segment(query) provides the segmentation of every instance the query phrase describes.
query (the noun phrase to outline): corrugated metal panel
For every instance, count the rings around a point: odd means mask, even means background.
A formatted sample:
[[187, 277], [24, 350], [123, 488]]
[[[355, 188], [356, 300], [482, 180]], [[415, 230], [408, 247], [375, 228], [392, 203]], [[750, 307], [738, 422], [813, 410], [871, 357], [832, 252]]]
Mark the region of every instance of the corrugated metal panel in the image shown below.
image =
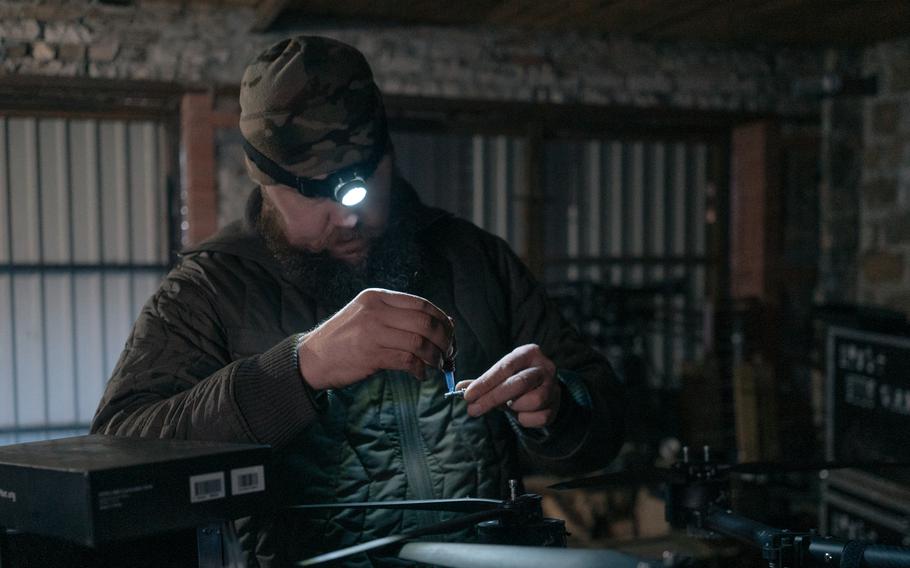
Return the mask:
[[523, 227], [527, 203], [527, 187], [518, 187], [518, 182], [526, 184], [527, 156], [527, 140], [503, 136], [482, 136], [478, 135], [473, 137], [473, 186], [470, 190], [472, 195], [473, 209], [472, 222], [510, 242], [519, 253], [524, 252], [526, 245], [527, 229]]
[[519, 253], [526, 250], [528, 229], [525, 224], [529, 197], [527, 193], [527, 169], [528, 149], [526, 139], [502, 136], [461, 135], [396, 132], [393, 136], [398, 168], [406, 179], [411, 182], [425, 203], [445, 209], [465, 218], [507, 240]]
[[164, 128], [151, 121], [92, 120], [16, 117], [0, 117], [0, 444], [83, 432], [92, 416], [133, 321], [145, 299], [154, 291], [169, 262], [168, 212], [163, 158]]
[[[651, 321], [641, 321], [642, 328], [624, 330], [639, 335], [633, 342], [629, 337], [611, 338], [628, 343], [627, 349], [638, 350], [646, 359], [651, 386], [676, 387], [683, 361], [702, 355], [701, 321], [696, 315], [704, 306], [706, 269], [704, 216], [707, 180], [707, 148], [704, 144], [605, 139], [580, 141], [551, 141], [546, 143], [545, 190], [547, 195], [545, 249], [548, 265], [545, 274], [548, 282], [588, 282], [600, 284], [613, 302], [617, 297], [642, 298], [642, 289], [653, 295]], [[585, 322], [586, 332], [600, 333], [600, 321]]]
[[[627, 344], [643, 353], [649, 370], [648, 382], [655, 387], [677, 387], [683, 361], [703, 356], [702, 322], [698, 314], [704, 307], [707, 261], [706, 256], [705, 206], [709, 152], [705, 143], [604, 139], [546, 141], [543, 185], [546, 201], [543, 227], [526, 227], [528, 201], [527, 164], [528, 148], [526, 139], [501, 136], [398, 133], [393, 134], [400, 169], [429, 204], [440, 206], [472, 220], [476, 224], [506, 239], [520, 253], [526, 250], [528, 232], [544, 231], [545, 277], [548, 282], [591, 282], [612, 288], [612, 294], [632, 294], [645, 288], [653, 293], [653, 314], [645, 329], [629, 331], [641, 336]], [[587, 332], [602, 333], [601, 321], [587, 322]]]
[[434, 133], [394, 132], [392, 136], [396, 154], [396, 165], [406, 178], [414, 187], [424, 202], [444, 209], [465, 218], [471, 218], [472, 200], [470, 190], [472, 169], [471, 152], [472, 138], [467, 135]]

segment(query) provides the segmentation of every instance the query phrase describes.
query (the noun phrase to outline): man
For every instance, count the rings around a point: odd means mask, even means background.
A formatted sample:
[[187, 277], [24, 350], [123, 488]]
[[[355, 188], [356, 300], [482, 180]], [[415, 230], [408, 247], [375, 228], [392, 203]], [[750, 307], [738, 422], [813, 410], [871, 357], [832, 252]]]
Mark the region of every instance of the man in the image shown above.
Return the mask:
[[[97, 412], [92, 431], [110, 434], [269, 443], [276, 449], [283, 504], [506, 496], [508, 479], [519, 476], [519, 453], [538, 467], [566, 474], [603, 467], [616, 453], [620, 440], [622, 403], [619, 385], [605, 360], [584, 344], [546, 299], [543, 290], [503, 241], [442, 211], [422, 205], [411, 187], [396, 173], [380, 95], [363, 55], [348, 45], [320, 37], [296, 37], [270, 47], [247, 68], [241, 86], [241, 126], [250, 177], [260, 185], [249, 200], [245, 219], [231, 224], [213, 238], [188, 250], [141, 312]], [[282, 513], [241, 526], [253, 565], [284, 565], [292, 560], [406, 530], [439, 519], [429, 512], [339, 511], [328, 514]], [[444, 398], [446, 387], [440, 369], [453, 355], [466, 390], [464, 401]]]

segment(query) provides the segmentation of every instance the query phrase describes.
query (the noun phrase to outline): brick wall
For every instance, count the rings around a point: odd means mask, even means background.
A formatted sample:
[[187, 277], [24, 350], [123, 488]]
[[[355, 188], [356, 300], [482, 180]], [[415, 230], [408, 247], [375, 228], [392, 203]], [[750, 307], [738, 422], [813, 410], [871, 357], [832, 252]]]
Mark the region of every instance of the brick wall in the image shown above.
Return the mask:
[[[624, 38], [576, 34], [533, 33], [498, 29], [394, 28], [317, 28], [298, 30], [326, 35], [351, 43], [363, 51], [374, 68], [378, 83], [386, 93], [467, 99], [488, 99], [780, 113], [785, 116], [819, 111], [818, 100], [794, 94], [794, 86], [814, 81], [824, 72], [880, 75], [882, 91], [874, 99], [838, 98], [822, 102], [821, 184], [819, 189], [820, 243], [818, 300], [878, 303], [910, 311], [910, 82], [910, 40], [883, 43], [861, 52], [760, 47], [739, 49], [691, 42], [651, 43]], [[161, 80], [194, 88], [237, 84], [246, 63], [264, 47], [293, 32], [250, 34], [254, 12], [247, 8], [186, 2], [139, 2], [131, 6], [112, 6], [84, 0], [36, 2], [19, 0], [0, 3], [0, 73]], [[219, 187], [237, 186], [240, 196], [247, 184], [230, 160], [220, 160]], [[227, 200], [221, 200], [226, 213], [238, 208]], [[229, 143], [218, 147], [230, 153]]]
[[[788, 49], [736, 49], [692, 43], [648, 43], [617, 37], [481, 29], [411, 28], [380, 27], [335, 29], [322, 27], [299, 31], [328, 35], [353, 44], [363, 51], [374, 67], [380, 87], [387, 93], [437, 97], [632, 105], [638, 106], [781, 112], [785, 114], [813, 110], [816, 102], [792, 96], [794, 82], [819, 75], [821, 51]], [[45, 2], [8, 1], [0, 4], [0, 69], [6, 73], [165, 80], [190, 85], [237, 84], [247, 61], [263, 48], [291, 32], [252, 34], [248, 31], [255, 13], [247, 8], [187, 2], [138, 2], [132, 6], [103, 5], [85, 0], [57, 1]]]
[[863, 72], [879, 76], [879, 95], [864, 99], [861, 106], [861, 136], [862, 142], [859, 220], [858, 301], [900, 310], [910, 315], [910, 37], [901, 40], [879, 44], [866, 50], [863, 57]]
[[[819, 206], [819, 258], [816, 300], [823, 302], [843, 302], [852, 303], [857, 301], [857, 267], [861, 160], [862, 154], [862, 98], [855, 96], [839, 96], [825, 99], [821, 104], [822, 114], [818, 194]], [[826, 53], [824, 65], [826, 73], [857, 78], [862, 72], [862, 51], [831, 51]]]

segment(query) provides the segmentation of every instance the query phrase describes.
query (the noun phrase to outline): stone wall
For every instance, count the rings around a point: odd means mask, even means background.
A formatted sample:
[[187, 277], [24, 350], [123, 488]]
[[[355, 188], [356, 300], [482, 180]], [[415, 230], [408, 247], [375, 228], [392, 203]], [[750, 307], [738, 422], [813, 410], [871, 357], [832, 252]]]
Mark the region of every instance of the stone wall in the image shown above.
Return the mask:
[[[374, 67], [378, 83], [386, 93], [465, 99], [485, 99], [777, 113], [786, 116], [822, 111], [819, 283], [816, 300], [875, 303], [910, 311], [910, 86], [910, 40], [883, 43], [861, 52], [761, 47], [732, 49], [725, 46], [683, 42], [650, 43], [621, 37], [575, 34], [533, 33], [507, 29], [372, 26], [368, 28], [317, 27], [263, 34], [249, 33], [254, 10], [224, 4], [139, 1], [123, 7], [84, 0], [61, 1], [12, 0], [0, 3], [0, 73], [11, 74], [161, 80], [196, 89], [237, 84], [247, 61], [267, 45], [294, 33], [319, 33], [346, 41], [360, 48]], [[798, 94], [827, 72], [880, 76], [881, 94], [872, 98], [840, 97], [818, 104], [818, 98]], [[224, 171], [219, 186], [240, 178], [236, 170]]]
[[[862, 98], [855, 96], [839, 96], [824, 99], [822, 103], [818, 200], [819, 210], [819, 242], [818, 279], [815, 299], [820, 302], [852, 303], [857, 301], [857, 259], [859, 239], [859, 201], [862, 152]], [[862, 51], [848, 52], [832, 50], [825, 54], [825, 72], [841, 76], [858, 77], [862, 71]]]
[[[378, 83], [386, 93], [454, 98], [535, 101], [791, 113], [812, 112], [816, 107], [815, 101], [792, 95], [795, 83], [818, 78], [822, 60], [821, 51], [765, 48], [740, 49], [691, 43], [648, 43], [624, 38], [574, 34], [532, 33], [499, 29], [404, 28], [389, 26], [353, 29], [312, 27], [298, 32], [325, 34], [353, 44], [363, 51], [375, 69]], [[0, 67], [4, 73], [161, 80], [200, 86], [237, 84], [247, 61], [267, 45], [294, 32], [252, 34], [248, 31], [255, 16], [252, 9], [212, 3], [137, 1], [135, 5], [119, 6], [81, 0], [40, 2], [17, 0], [0, 3]]]
[[900, 310], [910, 315], [910, 37], [901, 40], [879, 44], [866, 50], [863, 59], [863, 73], [879, 76], [879, 95], [863, 100], [861, 108], [862, 157], [859, 217], [859, 268], [858, 301]]

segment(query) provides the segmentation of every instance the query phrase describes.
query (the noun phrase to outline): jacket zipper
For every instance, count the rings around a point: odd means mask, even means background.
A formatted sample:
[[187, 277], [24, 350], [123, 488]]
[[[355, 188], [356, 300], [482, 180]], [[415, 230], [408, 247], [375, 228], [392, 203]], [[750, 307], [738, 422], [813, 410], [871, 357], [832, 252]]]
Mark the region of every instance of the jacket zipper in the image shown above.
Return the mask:
[[[402, 453], [406, 476], [414, 498], [422, 500], [435, 498], [432, 485], [429, 467], [426, 460], [425, 447], [420, 435], [417, 414], [417, 400], [419, 396], [419, 392], [415, 390], [415, 379], [407, 374], [396, 371], [390, 378], [397, 413]], [[416, 511], [418, 520], [422, 523], [430, 523], [439, 521], [438, 516], [426, 511]]]

